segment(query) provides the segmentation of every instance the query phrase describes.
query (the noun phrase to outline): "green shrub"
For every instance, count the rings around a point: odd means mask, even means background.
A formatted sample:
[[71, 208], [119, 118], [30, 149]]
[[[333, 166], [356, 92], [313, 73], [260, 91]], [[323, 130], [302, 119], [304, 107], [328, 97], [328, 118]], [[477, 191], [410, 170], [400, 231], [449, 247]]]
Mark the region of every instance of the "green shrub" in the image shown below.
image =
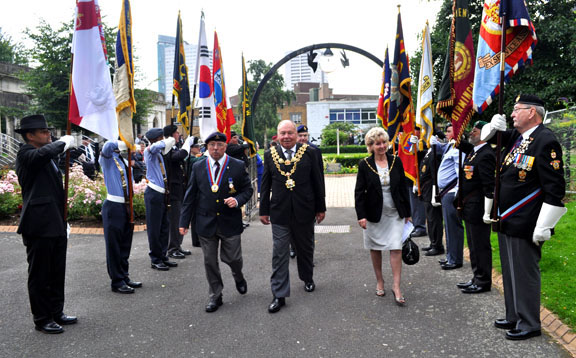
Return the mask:
[[[340, 149], [340, 153], [366, 153], [366, 146], [362, 145], [346, 145], [342, 146], [341, 144]], [[322, 146], [320, 148], [323, 154], [326, 154], [337, 153], [337, 146]]]
[[347, 167], [351, 168], [353, 167], [357, 167], [359, 161], [369, 155], [366, 153], [348, 153], [346, 154], [342, 154], [338, 155], [334, 154], [327, 154], [323, 155], [324, 162], [335, 162], [340, 163], [343, 167]]

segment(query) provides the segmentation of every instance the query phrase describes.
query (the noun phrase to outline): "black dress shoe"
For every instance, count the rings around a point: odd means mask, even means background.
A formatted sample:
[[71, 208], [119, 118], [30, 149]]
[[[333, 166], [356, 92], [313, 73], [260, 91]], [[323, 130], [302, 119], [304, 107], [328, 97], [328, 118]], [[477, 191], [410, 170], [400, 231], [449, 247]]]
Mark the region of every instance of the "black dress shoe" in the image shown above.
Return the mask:
[[165, 260], [163, 261], [164, 265], [165, 265], [169, 267], [176, 267], [179, 265], [175, 262], [167, 260]]
[[453, 264], [448, 263], [441, 265], [441, 267], [444, 270], [450, 270], [457, 269], [463, 267], [463, 264]]
[[440, 265], [443, 265], [447, 263], [448, 262], [447, 259], [439, 259], [438, 262]]
[[471, 280], [470, 280], [466, 282], [457, 283], [457, 287], [461, 289], [463, 289], [473, 285], [473, 281]]
[[182, 254], [186, 256], [191, 255], [192, 253], [191, 251], [182, 249], [181, 247], [178, 251]]
[[36, 324], [35, 329], [43, 333], [50, 334], [56, 334], [63, 333], [64, 329], [58, 324], [53, 321], [51, 321], [41, 325], [37, 325]]
[[78, 320], [76, 316], [69, 316], [63, 313], [58, 317], [55, 317], [54, 320], [57, 324], [62, 325], [68, 325], [75, 324], [79, 321]]
[[125, 284], [119, 287], [112, 287], [112, 291], [117, 293], [126, 294], [131, 294], [135, 292], [135, 289]]
[[313, 292], [315, 289], [315, 283], [313, 282], [307, 282], [306, 284], [305, 282], [304, 288], [306, 292]]
[[517, 323], [515, 322], [508, 321], [505, 319], [498, 319], [494, 321], [494, 326], [497, 328], [510, 330], [515, 328]]
[[446, 252], [442, 249], [432, 248], [426, 252], [425, 253], [424, 255], [427, 256], [435, 256], [440, 255], [445, 253]]
[[169, 267], [162, 262], [160, 263], [153, 263], [151, 264], [151, 268], [161, 271], [168, 271], [169, 269]]
[[236, 286], [237, 290], [240, 294], [246, 294], [247, 292], [247, 284], [246, 280], [243, 280], [239, 282], [236, 282]]
[[462, 293], [471, 294], [486, 292], [490, 291], [491, 290], [491, 286], [489, 285], [483, 286], [479, 286], [475, 284], [474, 284], [462, 289], [461, 291]]
[[514, 329], [512, 329], [506, 333], [506, 339], [513, 340], [524, 340], [541, 335], [541, 330], [529, 331]]
[[185, 257], [185, 255], [178, 250], [175, 250], [168, 254], [168, 257], [176, 259], [184, 259]]
[[222, 296], [217, 297], [219, 298], [212, 297], [207, 305], [206, 304], [205, 311], [208, 312], [215, 312], [219, 307], [223, 305], [223, 303]]
[[141, 288], [143, 284], [141, 283], [143, 282], [138, 282], [130, 280], [128, 280], [124, 282], [126, 285], [132, 288]]
[[278, 298], [274, 297], [268, 308], [268, 312], [271, 313], [275, 313], [279, 311], [280, 311], [281, 307], [284, 306], [285, 306], [285, 298]]
[[425, 230], [413, 230], [411, 234], [410, 233], [410, 237], [418, 237], [427, 236], [427, 234]]
[[422, 251], [428, 251], [432, 249], [432, 247], [430, 246], [425, 247], [421, 248]]

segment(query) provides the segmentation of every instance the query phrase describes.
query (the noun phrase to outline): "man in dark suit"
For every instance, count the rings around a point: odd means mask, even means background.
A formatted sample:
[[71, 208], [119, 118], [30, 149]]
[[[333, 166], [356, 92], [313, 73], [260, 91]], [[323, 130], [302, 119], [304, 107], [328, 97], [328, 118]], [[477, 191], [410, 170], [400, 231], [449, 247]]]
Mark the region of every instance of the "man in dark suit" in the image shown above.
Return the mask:
[[[166, 168], [169, 191], [170, 210], [169, 211], [169, 239], [167, 253], [170, 258], [179, 259], [184, 259], [187, 255], [191, 255], [191, 251], [182, 249], [183, 236], [179, 232], [179, 221], [186, 182], [183, 165], [185, 160], [189, 154], [191, 145], [195, 137], [189, 136], [179, 149], [178, 145], [173, 146], [168, 153], [163, 156]], [[174, 138], [177, 144], [180, 139], [180, 134], [176, 125], [172, 124], [163, 127], [163, 133], [165, 138]]]
[[230, 267], [239, 293], [244, 295], [247, 291], [247, 283], [242, 272], [243, 263], [241, 248], [241, 235], [243, 231], [241, 207], [249, 200], [253, 193], [249, 176], [242, 161], [232, 158], [226, 154], [226, 135], [217, 131], [208, 136], [205, 141], [208, 149], [208, 156], [194, 163], [187, 191], [184, 199], [180, 223], [180, 234], [185, 235], [188, 231], [193, 214], [195, 211], [195, 229], [198, 233], [204, 257], [204, 264], [209, 285], [209, 301], [205, 308], [206, 312], [214, 312], [223, 304], [222, 295], [223, 283], [218, 262], [218, 249], [220, 245], [220, 259]]
[[326, 207], [325, 202], [325, 192], [323, 176], [318, 165], [315, 149], [305, 144], [297, 144], [297, 132], [295, 124], [287, 119], [278, 124], [278, 140], [280, 144], [266, 151], [264, 159], [264, 171], [262, 179], [260, 206], [260, 221], [266, 225], [272, 223], [273, 247], [271, 286], [274, 297], [268, 308], [269, 313], [278, 312], [285, 303], [285, 298], [290, 296], [289, 269], [289, 244], [292, 237], [296, 247], [299, 278], [305, 283], [304, 287], [307, 292], [312, 292], [315, 288], [313, 277], [314, 231], [314, 220], [320, 224], [325, 216]]
[[462, 217], [465, 223], [466, 236], [470, 253], [470, 258], [473, 275], [473, 279], [456, 285], [463, 293], [474, 294], [491, 290], [492, 276], [492, 252], [490, 240], [491, 227], [490, 222], [490, 210], [493, 198], [495, 165], [495, 153], [490, 145], [480, 139], [481, 128], [488, 123], [478, 120], [474, 125], [469, 136], [469, 142], [462, 140], [458, 148], [467, 154], [463, 164], [463, 170], [464, 176], [461, 181], [461, 187], [458, 195], [462, 198]]
[[514, 129], [506, 131], [506, 120], [504, 115], [495, 115], [489, 124], [482, 129], [482, 140], [495, 140], [494, 134], [498, 131], [502, 131], [503, 154], [500, 172], [500, 180], [498, 208], [499, 212], [499, 241], [506, 311], [506, 319], [497, 319], [494, 323], [497, 328], [507, 329], [506, 338], [512, 340], [522, 340], [541, 335], [540, 308], [541, 281], [539, 265], [543, 243], [550, 239], [554, 227], [567, 210], [562, 202], [565, 192], [565, 184], [561, 146], [553, 132], [541, 124], [545, 113], [544, 102], [535, 95], [520, 95], [517, 99], [512, 114]]
[[239, 136], [235, 131], [231, 131], [230, 138], [229, 142], [228, 142], [226, 150], [226, 154], [233, 158], [239, 159], [244, 162], [246, 167], [248, 167], [249, 163], [248, 157], [246, 153], [250, 146], [246, 143], [242, 143]]
[[68, 226], [64, 218], [65, 197], [61, 173], [55, 162], [59, 154], [75, 146], [73, 136], [67, 135], [52, 143], [50, 131], [43, 115], [32, 115], [21, 119], [20, 128], [15, 131], [21, 134], [25, 142], [18, 151], [16, 162], [16, 171], [22, 191], [23, 203], [19, 226], [17, 232], [22, 235], [27, 254], [28, 268], [28, 287], [30, 303], [36, 330], [50, 334], [56, 334], [64, 331], [61, 325], [65, 325], [77, 323], [77, 318], [63, 313], [66, 257]]

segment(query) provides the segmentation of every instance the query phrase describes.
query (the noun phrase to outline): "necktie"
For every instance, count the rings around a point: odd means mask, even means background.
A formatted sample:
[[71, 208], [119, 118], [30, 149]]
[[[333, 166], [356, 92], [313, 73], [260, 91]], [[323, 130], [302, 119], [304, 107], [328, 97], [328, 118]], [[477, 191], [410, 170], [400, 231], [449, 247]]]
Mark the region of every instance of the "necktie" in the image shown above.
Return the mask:
[[291, 160], [292, 158], [292, 151], [293, 150], [289, 149], [285, 151], [286, 153], [286, 158], [287, 160]]
[[92, 159], [91, 152], [88, 146], [86, 148], [86, 160], [89, 162], [91, 162]]
[[215, 181], [218, 176], [220, 168], [220, 163], [217, 161], [216, 160], [214, 165], [215, 167], [214, 175], [214, 179]]
[[523, 137], [521, 134], [516, 141], [514, 145], [510, 151], [511, 152], [515, 150], [521, 143], [523, 139]]

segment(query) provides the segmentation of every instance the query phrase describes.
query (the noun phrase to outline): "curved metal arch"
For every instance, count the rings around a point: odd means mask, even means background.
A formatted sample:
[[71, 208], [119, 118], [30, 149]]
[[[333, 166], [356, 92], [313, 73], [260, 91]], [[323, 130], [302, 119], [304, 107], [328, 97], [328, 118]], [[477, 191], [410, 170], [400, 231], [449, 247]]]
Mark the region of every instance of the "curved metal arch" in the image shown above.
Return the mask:
[[299, 49], [287, 55], [278, 62], [268, 71], [259, 84], [252, 98], [251, 105], [251, 109], [252, 113], [255, 113], [258, 100], [260, 93], [265, 85], [276, 71], [284, 64], [293, 58], [316, 49], [335, 48], [347, 50], [360, 54], [374, 61], [379, 67], [383, 67], [384, 62], [372, 54], [362, 49], [349, 45], [337, 43], [323, 43], [319, 44], [316, 44]]

